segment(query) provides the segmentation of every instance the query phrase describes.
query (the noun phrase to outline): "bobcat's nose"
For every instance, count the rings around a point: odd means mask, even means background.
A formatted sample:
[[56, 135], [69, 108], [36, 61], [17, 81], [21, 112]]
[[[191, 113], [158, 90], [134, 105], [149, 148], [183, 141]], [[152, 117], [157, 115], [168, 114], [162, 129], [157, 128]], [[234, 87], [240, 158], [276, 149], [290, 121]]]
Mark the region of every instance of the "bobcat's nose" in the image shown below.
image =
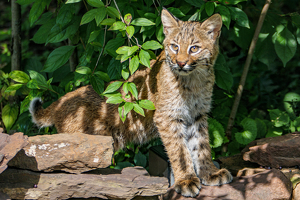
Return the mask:
[[176, 63], [180, 66], [179, 67], [183, 68], [186, 64], [186, 62], [178, 62]]

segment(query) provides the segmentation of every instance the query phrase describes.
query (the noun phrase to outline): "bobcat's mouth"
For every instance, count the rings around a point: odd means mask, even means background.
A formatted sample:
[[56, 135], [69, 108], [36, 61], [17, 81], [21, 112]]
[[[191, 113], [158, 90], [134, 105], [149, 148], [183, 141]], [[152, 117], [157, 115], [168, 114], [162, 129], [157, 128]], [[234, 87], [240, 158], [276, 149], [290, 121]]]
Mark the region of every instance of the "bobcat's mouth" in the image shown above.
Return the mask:
[[178, 64], [174, 64], [172, 63], [171, 67], [174, 72], [180, 75], [189, 75], [196, 67], [196, 65], [191, 65], [187, 64], [182, 67], [181, 68]]

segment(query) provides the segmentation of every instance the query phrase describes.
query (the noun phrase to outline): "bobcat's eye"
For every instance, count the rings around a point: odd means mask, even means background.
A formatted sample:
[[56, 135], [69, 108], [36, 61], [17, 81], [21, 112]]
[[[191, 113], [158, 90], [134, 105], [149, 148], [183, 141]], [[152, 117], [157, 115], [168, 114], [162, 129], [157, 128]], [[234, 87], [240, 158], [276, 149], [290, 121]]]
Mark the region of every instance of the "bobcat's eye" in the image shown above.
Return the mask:
[[198, 52], [200, 48], [197, 46], [193, 46], [190, 48], [190, 52], [193, 53], [197, 53]]
[[171, 50], [172, 50], [176, 52], [179, 50], [179, 46], [175, 44], [171, 44], [170, 48], [171, 46]]

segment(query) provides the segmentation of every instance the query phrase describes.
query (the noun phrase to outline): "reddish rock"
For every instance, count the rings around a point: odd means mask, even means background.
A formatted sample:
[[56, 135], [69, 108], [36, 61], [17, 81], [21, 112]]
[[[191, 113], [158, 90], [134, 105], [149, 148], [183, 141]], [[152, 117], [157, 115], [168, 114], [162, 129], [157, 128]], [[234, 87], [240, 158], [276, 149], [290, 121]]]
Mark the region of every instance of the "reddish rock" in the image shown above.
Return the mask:
[[50, 172], [56, 170], [60, 170], [72, 173], [79, 173], [98, 168], [104, 168], [110, 166], [113, 153], [113, 142], [112, 137], [108, 136], [92, 135], [77, 133], [72, 134], [64, 134], [44, 135], [40, 135], [29, 137], [29, 144], [22, 149], [9, 163], [9, 166], [12, 166], [24, 169], [29, 169], [35, 171], [43, 171]]
[[251, 142], [242, 152], [244, 160], [254, 162], [260, 165], [265, 166], [269, 166], [273, 168], [286, 167], [293, 167], [300, 164], [300, 134], [295, 133], [291, 133], [283, 136], [269, 138], [265, 138]]
[[217, 199], [236, 200], [261, 200], [259, 199], [268, 200], [278, 199], [283, 200], [288, 200], [291, 198], [292, 190], [292, 185], [290, 181], [283, 173], [275, 169], [267, 170], [263, 172], [250, 176], [240, 177], [239, 178], [235, 177], [232, 183], [219, 186], [202, 186], [199, 195], [195, 198], [187, 198], [180, 195], [175, 192], [173, 188], [170, 188], [164, 196], [163, 200], [190, 200], [194, 199], [201, 200], [213, 200]]
[[157, 199], [158, 195], [166, 193], [168, 186], [168, 180], [163, 177], [150, 177], [146, 170], [141, 167], [133, 167], [120, 170], [102, 169], [96, 170], [98, 174], [78, 174], [56, 173], [41, 173], [17, 169], [7, 169], [4, 173], [0, 174], [0, 193], [3, 193], [7, 195], [12, 199], [31, 199], [52, 200], [56, 199], [85, 198], [118, 199], [131, 199], [135, 198], [140, 199]]
[[28, 144], [27, 138], [29, 137], [23, 135], [23, 133], [19, 132], [12, 135], [7, 135], [9, 134], [2, 133], [3, 129], [2, 130], [0, 129], [0, 174], [7, 168], [7, 164], [17, 153], [19, 151], [25, 146]]

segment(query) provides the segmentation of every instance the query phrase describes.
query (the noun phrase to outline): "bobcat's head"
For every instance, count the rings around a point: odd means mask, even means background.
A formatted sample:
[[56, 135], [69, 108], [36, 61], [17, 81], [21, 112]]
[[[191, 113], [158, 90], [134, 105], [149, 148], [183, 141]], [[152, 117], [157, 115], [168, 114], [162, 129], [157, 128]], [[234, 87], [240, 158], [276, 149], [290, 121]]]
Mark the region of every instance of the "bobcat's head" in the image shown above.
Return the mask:
[[165, 38], [164, 42], [166, 57], [167, 62], [168, 62], [172, 69], [176, 74], [185, 76], [191, 74], [195, 70], [199, 71], [207, 69], [213, 66], [218, 54], [218, 41], [222, 25], [222, 20], [220, 14], [215, 14], [203, 22], [182, 21], [178, 19], [165, 9], [163, 9], [161, 17], [164, 29]]

